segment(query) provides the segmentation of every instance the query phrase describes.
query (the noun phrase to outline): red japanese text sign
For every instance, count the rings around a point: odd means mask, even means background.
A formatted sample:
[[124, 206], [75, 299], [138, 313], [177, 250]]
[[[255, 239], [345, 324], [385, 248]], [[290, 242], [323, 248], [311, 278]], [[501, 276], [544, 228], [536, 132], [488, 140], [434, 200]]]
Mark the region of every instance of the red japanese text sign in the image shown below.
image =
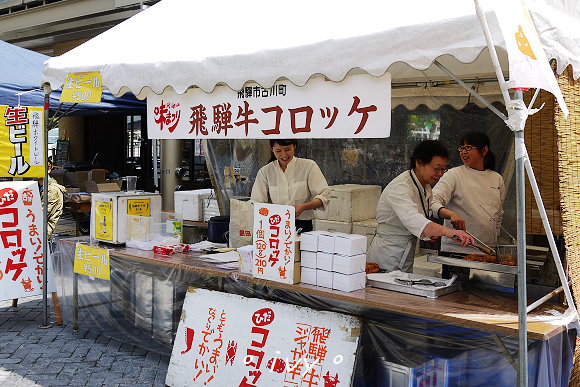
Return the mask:
[[0, 177], [43, 177], [45, 172], [44, 155], [44, 110], [40, 107], [12, 106], [0, 106]]
[[180, 95], [169, 89], [160, 95], [152, 93], [147, 95], [148, 133], [150, 138], [166, 139], [219, 138], [380, 138], [388, 137], [390, 132], [391, 94], [391, 77], [388, 73], [378, 78], [367, 74], [353, 75], [338, 83], [326, 81], [324, 77], [316, 77], [309, 80], [306, 85], [299, 87], [288, 81], [278, 81], [269, 89], [254, 83], [249, 83], [237, 93], [226, 86], [218, 86], [210, 95], [198, 89], [191, 89]]
[[332, 312], [320, 311], [288, 304], [267, 301], [214, 291], [191, 288], [186, 295], [165, 384], [170, 386], [261, 387], [337, 387], [350, 385], [361, 324], [358, 318]]
[[295, 238], [295, 210], [294, 206], [260, 203], [254, 203], [253, 249], [253, 260], [252, 275], [257, 278], [261, 278], [290, 284], [294, 284]]
[[[29, 181], [21, 182], [0, 182], [0, 301], [34, 295], [43, 294], [43, 245], [44, 225], [41, 199], [37, 183]], [[49, 256], [48, 267], [48, 292], [53, 292], [55, 288], [52, 267]]]

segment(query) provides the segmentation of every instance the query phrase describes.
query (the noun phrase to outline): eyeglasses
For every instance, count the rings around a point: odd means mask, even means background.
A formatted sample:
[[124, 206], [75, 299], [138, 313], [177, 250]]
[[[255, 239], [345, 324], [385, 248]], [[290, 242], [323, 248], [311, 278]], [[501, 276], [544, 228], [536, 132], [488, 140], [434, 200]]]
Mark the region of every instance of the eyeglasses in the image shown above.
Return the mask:
[[467, 151], [468, 152], [472, 150], [472, 149], [476, 147], [469, 145], [467, 146], [461, 146], [457, 148], [459, 152]]
[[430, 164], [429, 164], [433, 169], [435, 172], [436, 173], [440, 173], [438, 172], [444, 173], [449, 169], [445, 166], [446, 167], [436, 167]]

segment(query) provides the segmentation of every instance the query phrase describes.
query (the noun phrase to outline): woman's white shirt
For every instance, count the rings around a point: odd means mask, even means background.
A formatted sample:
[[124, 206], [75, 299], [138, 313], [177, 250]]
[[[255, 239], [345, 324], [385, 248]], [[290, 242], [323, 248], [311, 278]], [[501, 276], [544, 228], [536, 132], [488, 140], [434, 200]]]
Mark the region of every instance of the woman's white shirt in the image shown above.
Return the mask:
[[[438, 217], [438, 211], [444, 207], [456, 213], [465, 220], [467, 230], [485, 243], [491, 246], [495, 246], [494, 235], [494, 224], [487, 212], [497, 220], [496, 235], [499, 235], [503, 214], [503, 203], [505, 196], [505, 185], [501, 175], [488, 169], [481, 171], [463, 165], [451, 169], [445, 173], [433, 189], [433, 203], [431, 208], [434, 216]], [[474, 248], [462, 246], [446, 237], [442, 237], [441, 251], [471, 254], [478, 252]], [[446, 227], [453, 228], [449, 219], [443, 222]]]
[[[313, 160], [294, 157], [288, 164], [284, 172], [281, 168], [277, 159], [266, 165], [259, 170], [251, 194], [251, 200], [255, 202], [289, 205], [303, 204], [311, 201], [317, 198], [321, 200], [323, 205], [322, 210], [328, 205], [330, 198], [330, 190], [326, 180], [319, 167]], [[314, 210], [307, 210], [302, 212], [298, 219], [303, 220], [307, 220], [314, 219]]]

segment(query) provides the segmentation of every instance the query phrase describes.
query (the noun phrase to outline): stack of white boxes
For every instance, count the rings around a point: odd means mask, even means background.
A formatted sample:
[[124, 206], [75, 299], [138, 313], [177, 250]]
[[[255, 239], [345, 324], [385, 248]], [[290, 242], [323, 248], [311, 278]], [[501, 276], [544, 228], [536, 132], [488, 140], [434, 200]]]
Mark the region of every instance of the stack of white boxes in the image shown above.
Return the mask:
[[367, 235], [367, 247], [369, 246], [376, 229], [376, 209], [382, 190], [380, 186], [373, 185], [345, 184], [341, 185], [330, 186], [331, 196], [329, 204], [324, 211], [315, 211], [316, 217], [314, 224], [314, 229], [351, 234]]
[[366, 261], [366, 250], [367, 244], [366, 237], [361, 235], [332, 232], [318, 230], [301, 234], [301, 282], [347, 292], [366, 288], [366, 275], [365, 271]]

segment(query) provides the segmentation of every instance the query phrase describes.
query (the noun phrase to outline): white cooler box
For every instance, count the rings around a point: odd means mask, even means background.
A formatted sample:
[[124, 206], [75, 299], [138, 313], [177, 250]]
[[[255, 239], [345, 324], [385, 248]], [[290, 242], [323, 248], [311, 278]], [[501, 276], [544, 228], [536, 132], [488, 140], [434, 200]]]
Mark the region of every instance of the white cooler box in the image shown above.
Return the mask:
[[184, 220], [195, 221], [204, 221], [203, 203], [203, 199], [206, 199], [213, 195], [213, 189], [198, 189], [200, 190], [182, 191], [175, 191], [174, 194], [175, 212], [182, 215]]
[[373, 185], [346, 184], [342, 185], [329, 186], [331, 196], [329, 204], [323, 212], [319, 210], [315, 211], [317, 219], [350, 223], [368, 219], [375, 218], [376, 214], [376, 208], [382, 191], [381, 186]]
[[151, 218], [151, 223], [159, 223], [161, 215], [161, 195], [150, 193], [137, 193], [115, 192], [113, 193], [96, 193], [92, 194], [91, 215], [91, 237], [99, 241], [115, 244], [124, 244], [127, 239], [127, 231], [128, 227], [127, 220], [128, 215], [146, 218]]

